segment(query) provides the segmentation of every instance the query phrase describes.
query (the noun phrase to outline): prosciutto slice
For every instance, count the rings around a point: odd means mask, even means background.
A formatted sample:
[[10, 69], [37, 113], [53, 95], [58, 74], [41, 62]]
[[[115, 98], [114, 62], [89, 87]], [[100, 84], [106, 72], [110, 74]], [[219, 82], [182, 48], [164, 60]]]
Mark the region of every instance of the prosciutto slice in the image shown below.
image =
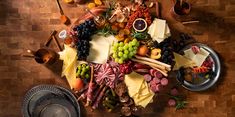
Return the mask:
[[114, 88], [115, 75], [111, 66], [107, 63], [106, 64], [102, 64], [98, 70], [97, 68], [97, 71], [94, 75], [96, 82], [100, 85], [105, 84], [111, 88]]

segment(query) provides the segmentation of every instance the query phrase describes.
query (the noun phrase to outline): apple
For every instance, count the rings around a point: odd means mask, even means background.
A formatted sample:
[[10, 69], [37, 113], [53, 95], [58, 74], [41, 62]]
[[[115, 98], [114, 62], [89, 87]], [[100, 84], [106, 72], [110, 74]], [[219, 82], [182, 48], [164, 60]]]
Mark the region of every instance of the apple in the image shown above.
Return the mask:
[[141, 56], [145, 56], [149, 51], [148, 47], [146, 45], [143, 45], [139, 46], [139, 47], [137, 51], [137, 54]]

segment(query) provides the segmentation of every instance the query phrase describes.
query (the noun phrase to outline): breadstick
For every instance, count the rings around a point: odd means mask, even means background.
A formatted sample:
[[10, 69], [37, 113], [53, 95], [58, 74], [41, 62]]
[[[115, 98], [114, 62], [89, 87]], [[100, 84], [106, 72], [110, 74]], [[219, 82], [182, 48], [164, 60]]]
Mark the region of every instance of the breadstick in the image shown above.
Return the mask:
[[171, 65], [166, 64], [157, 60], [151, 59], [152, 58], [143, 57], [135, 55], [136, 58], [139, 59], [143, 60], [157, 64], [161, 65], [168, 68], [171, 68]]
[[153, 66], [160, 69], [165, 70], [165, 67], [160, 65], [149, 62], [145, 61], [132, 58], [131, 60], [137, 62], [145, 64], [151, 66]]

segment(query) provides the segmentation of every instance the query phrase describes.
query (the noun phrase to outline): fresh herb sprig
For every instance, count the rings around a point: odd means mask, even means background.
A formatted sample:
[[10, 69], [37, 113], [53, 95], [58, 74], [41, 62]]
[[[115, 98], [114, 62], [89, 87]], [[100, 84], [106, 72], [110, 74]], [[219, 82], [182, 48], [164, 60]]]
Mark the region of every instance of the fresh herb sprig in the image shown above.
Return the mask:
[[170, 94], [167, 94], [171, 97], [169, 98], [174, 98], [172, 99], [176, 100], [176, 107], [175, 105], [176, 110], [182, 109], [185, 108], [188, 102], [184, 100], [183, 96], [177, 95], [179, 96], [174, 96]]
[[142, 40], [148, 39], [149, 35], [147, 32], [148, 31], [142, 32], [137, 32], [133, 30], [132, 31], [131, 37], [132, 36], [134, 38]]
[[97, 33], [106, 37], [107, 36], [111, 35], [115, 35], [116, 33], [117, 32], [113, 31], [110, 24], [106, 24], [103, 28], [97, 30]]

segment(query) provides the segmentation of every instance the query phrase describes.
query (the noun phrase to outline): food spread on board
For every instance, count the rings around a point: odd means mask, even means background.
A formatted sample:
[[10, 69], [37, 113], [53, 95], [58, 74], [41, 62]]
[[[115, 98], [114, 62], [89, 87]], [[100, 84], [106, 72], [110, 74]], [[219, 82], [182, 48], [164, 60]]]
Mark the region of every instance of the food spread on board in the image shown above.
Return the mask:
[[[152, 3], [148, 6], [141, 1], [135, 1], [135, 4], [126, 5], [116, 2], [109, 2], [105, 3], [100, 0], [94, 0], [94, 3], [88, 3], [86, 11], [87, 13], [80, 18], [71, 26], [69, 30], [62, 30], [58, 36], [64, 40], [64, 50], [59, 52], [60, 58], [63, 62], [62, 76], [65, 76], [70, 86], [80, 101], [84, 102], [85, 106], [91, 106], [93, 110], [102, 106], [110, 112], [119, 107], [121, 114], [125, 116], [129, 116], [134, 115], [141, 107], [144, 108], [150, 103], [154, 102], [156, 96], [164, 90], [172, 80], [169, 77], [170, 72], [174, 71], [179, 72], [178, 76], [181, 82], [187, 82], [196, 85], [204, 82], [208, 79], [215, 79], [215, 73], [218, 66], [215, 66], [214, 58], [211, 56], [211, 52], [201, 46], [193, 45], [187, 48], [184, 48], [192, 37], [187, 34], [180, 34], [180, 38], [177, 40], [173, 38], [167, 21], [159, 17], [159, 12], [154, 15], [150, 14], [150, 9], [154, 8]], [[176, 106], [177, 109], [183, 108], [187, 103], [179, 98], [177, 89], [173, 88], [170, 94], [171, 98], [168, 102], [169, 106]], [[72, 0], [64, 0], [65, 3], [72, 3]], [[159, 5], [156, 2], [156, 7]]]

